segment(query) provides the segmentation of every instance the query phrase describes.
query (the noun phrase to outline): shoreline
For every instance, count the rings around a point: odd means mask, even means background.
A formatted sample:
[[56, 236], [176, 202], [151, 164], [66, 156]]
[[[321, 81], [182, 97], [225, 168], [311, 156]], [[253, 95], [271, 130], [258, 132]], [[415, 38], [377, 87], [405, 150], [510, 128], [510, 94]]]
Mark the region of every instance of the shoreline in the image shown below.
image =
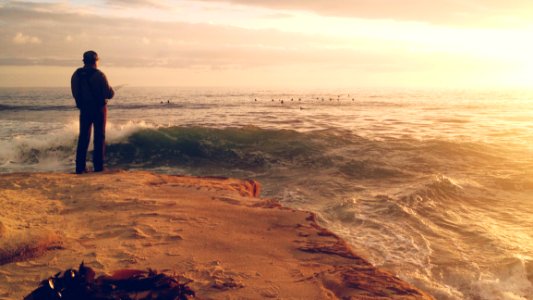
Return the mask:
[[348, 244], [337, 235], [319, 225], [314, 213], [284, 207], [275, 201], [259, 198], [260, 184], [255, 181], [216, 177], [197, 177], [158, 174], [142, 171], [110, 171], [80, 175], [57, 173], [22, 173], [0, 174], [0, 203], [4, 209], [0, 214], [0, 296], [6, 299], [18, 299], [37, 287], [39, 281], [67, 268], [76, 267], [82, 260], [99, 274], [108, 273], [118, 269], [154, 269], [181, 276], [192, 281], [190, 285], [200, 299], [240, 298], [363, 299], [432, 299], [430, 296], [398, 278], [388, 271], [377, 268], [356, 254]]

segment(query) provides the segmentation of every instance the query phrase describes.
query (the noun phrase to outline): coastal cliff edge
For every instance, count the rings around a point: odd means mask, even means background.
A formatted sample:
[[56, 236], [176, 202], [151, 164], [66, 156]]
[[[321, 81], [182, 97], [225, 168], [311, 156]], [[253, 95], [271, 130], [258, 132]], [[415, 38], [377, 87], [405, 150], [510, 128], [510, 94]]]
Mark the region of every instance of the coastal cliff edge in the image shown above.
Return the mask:
[[39, 281], [65, 269], [77, 267], [82, 260], [99, 274], [108, 273], [118, 269], [153, 269], [170, 274], [174, 274], [191, 281], [189, 285], [200, 299], [430, 299], [432, 297], [398, 278], [388, 271], [377, 268], [355, 253], [341, 238], [319, 225], [313, 213], [287, 208], [272, 200], [259, 198], [260, 186], [256, 181], [211, 177], [194, 177], [156, 174], [142, 171], [117, 171], [82, 175], [51, 173], [20, 173], [0, 175], [0, 299], [20, 299], [38, 286]]

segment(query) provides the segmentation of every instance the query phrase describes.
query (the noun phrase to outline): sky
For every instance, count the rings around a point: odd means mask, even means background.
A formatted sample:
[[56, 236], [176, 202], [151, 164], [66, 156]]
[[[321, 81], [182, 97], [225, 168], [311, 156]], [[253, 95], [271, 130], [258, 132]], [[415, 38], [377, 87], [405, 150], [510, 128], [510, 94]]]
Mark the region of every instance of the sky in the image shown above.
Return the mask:
[[107, 76], [112, 85], [212, 87], [292, 88], [527, 88], [533, 85], [533, 0], [240, 0], [86, 0], [12, 1], [0, 0], [0, 87], [29, 86], [69, 86], [72, 72], [81, 65], [83, 51], [94, 50], [100, 55], [99, 67]]

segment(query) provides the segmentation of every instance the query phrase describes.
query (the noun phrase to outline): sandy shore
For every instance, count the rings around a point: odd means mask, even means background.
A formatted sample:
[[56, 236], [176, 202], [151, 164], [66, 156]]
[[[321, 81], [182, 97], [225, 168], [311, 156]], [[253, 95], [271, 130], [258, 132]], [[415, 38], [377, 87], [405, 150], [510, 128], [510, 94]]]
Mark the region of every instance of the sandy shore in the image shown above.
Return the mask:
[[110, 273], [114, 270], [127, 268], [138, 269], [152, 268], [192, 280], [190, 285], [201, 299], [397, 299], [432, 299], [427, 295], [385, 271], [375, 268], [354, 253], [341, 239], [318, 225], [313, 214], [281, 207], [274, 201], [258, 198], [260, 185], [253, 181], [218, 178], [203, 178], [161, 175], [144, 172], [120, 172], [78, 175], [52, 173], [8, 174], [0, 175], [0, 293], [0, 299], [19, 299], [36, 287], [39, 281], [62, 270], [78, 266], [81, 261], [94, 268], [97, 274]]

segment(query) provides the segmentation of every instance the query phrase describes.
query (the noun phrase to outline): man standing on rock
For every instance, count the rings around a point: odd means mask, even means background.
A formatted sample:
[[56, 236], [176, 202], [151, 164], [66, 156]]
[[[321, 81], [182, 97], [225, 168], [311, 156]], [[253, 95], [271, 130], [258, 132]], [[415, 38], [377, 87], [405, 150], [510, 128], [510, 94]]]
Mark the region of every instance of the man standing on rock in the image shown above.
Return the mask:
[[114, 91], [109, 85], [106, 77], [104, 73], [97, 69], [98, 56], [96, 52], [92, 51], [88, 51], [83, 54], [84, 66], [76, 70], [72, 76], [71, 81], [71, 90], [77, 106], [80, 112], [79, 135], [76, 156], [76, 174], [87, 173], [86, 162], [86, 157], [91, 135], [91, 130], [94, 126], [94, 141], [93, 162], [94, 172], [100, 172], [104, 170], [105, 145], [105, 130], [107, 110], [107, 99], [111, 99], [114, 95]]

